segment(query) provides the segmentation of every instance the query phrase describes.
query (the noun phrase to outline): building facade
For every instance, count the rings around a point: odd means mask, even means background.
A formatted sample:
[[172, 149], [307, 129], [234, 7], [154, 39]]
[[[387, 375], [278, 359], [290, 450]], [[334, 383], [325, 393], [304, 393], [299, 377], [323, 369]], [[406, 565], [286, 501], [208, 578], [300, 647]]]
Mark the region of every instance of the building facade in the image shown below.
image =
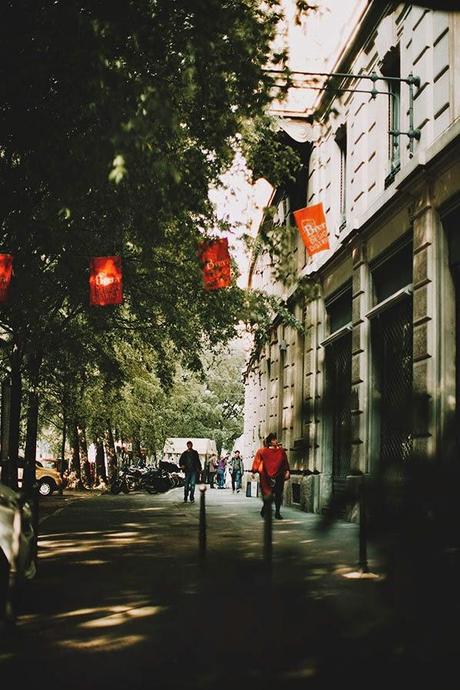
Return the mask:
[[[303, 202], [299, 202], [299, 190], [277, 190], [273, 202], [280, 222], [292, 236], [291, 269], [298, 282], [290, 289], [274, 283], [270, 261], [265, 255], [253, 260], [252, 287], [276, 289], [303, 327], [303, 331], [274, 320], [268, 342], [247, 364], [245, 415], [245, 449], [253, 453], [266, 433], [276, 430], [288, 453], [294, 475], [286, 488], [286, 501], [318, 513], [343, 492], [350, 475], [395, 472], [416, 457], [435, 462], [441, 455], [458, 449], [458, 405], [460, 374], [460, 70], [460, 13], [435, 11], [407, 3], [368, 3], [348, 45], [337, 61], [327, 85], [315, 104], [315, 125], [302, 124], [310, 131]], [[329, 232], [330, 249], [309, 257], [293, 226], [292, 210], [322, 202]], [[306, 297], [303, 285], [318, 285], [317, 292]]]

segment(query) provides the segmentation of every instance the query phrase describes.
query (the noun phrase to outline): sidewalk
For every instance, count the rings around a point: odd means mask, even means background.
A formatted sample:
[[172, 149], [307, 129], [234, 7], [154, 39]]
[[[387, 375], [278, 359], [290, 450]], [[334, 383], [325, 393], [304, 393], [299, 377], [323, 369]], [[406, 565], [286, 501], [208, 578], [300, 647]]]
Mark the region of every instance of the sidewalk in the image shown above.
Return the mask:
[[259, 515], [261, 500], [222, 490], [206, 490], [208, 551], [203, 562], [198, 551], [199, 496], [194, 504], [184, 504], [180, 488], [161, 495], [132, 494], [91, 496], [89, 500], [73, 501], [41, 524], [39, 576], [26, 594], [16, 632], [6, 642], [0, 662], [0, 678], [13, 677], [15, 690], [31, 687], [39, 668], [48, 690], [103, 689], [179, 688], [203, 690], [235, 688], [244, 683], [257, 690], [329, 687], [331, 682], [362, 684], [373, 679], [414, 678], [413, 662], [420, 663], [418, 653], [405, 654], [406, 631], [399, 629], [399, 619], [389, 600], [383, 564], [370, 547], [369, 565], [374, 577], [360, 578], [357, 570], [358, 527], [341, 521], [325, 531], [319, 529], [320, 517], [284, 507], [285, 520], [273, 522], [273, 561], [270, 575], [263, 560], [263, 521]]
[[40, 497], [39, 502], [39, 525], [46, 520], [57, 511], [61, 511], [74, 500], [86, 500], [96, 495], [100, 495], [102, 491], [96, 490], [89, 490], [65, 489], [61, 495], [57, 492], [45, 497]]

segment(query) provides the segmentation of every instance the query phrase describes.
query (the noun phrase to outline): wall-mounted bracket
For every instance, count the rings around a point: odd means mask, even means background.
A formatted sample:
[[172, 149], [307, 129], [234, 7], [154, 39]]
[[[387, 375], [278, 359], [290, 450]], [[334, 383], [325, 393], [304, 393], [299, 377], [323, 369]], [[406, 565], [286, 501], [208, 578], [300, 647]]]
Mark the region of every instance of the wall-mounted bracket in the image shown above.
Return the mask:
[[[414, 127], [414, 88], [420, 88], [421, 82], [420, 77], [416, 76], [411, 73], [406, 77], [397, 77], [380, 75], [375, 72], [368, 74], [361, 74], [334, 72], [330, 73], [322, 72], [294, 71], [289, 73], [294, 80], [296, 75], [300, 75], [301, 78], [306, 77], [323, 77], [345, 79], [354, 79], [358, 80], [367, 79], [372, 82], [372, 89], [363, 89], [345, 88], [333, 86], [317, 86], [307, 85], [302, 87], [320, 91], [327, 91], [361, 93], [369, 93], [374, 100], [379, 94], [383, 94], [393, 98], [394, 94], [390, 91], [384, 91], [378, 90], [376, 86], [378, 81], [406, 83], [409, 88], [409, 105], [408, 109], [409, 121], [409, 128], [407, 132], [396, 130], [389, 130], [389, 133], [395, 137], [403, 135], [409, 137], [409, 154], [412, 159], [414, 151], [414, 140], [419, 141], [421, 136], [420, 130]], [[267, 69], [266, 72], [275, 74], [284, 72], [279, 69]]]

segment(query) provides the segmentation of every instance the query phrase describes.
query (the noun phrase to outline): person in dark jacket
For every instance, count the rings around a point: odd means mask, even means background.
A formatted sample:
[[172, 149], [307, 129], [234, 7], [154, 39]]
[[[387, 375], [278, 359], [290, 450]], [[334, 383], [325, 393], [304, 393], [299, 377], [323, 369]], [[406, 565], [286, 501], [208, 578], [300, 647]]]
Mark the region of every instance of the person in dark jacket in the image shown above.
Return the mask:
[[244, 465], [239, 450], [235, 450], [234, 454], [229, 463], [231, 476], [232, 487], [232, 491], [238, 493], [241, 488], [241, 481], [244, 471]]
[[187, 449], [180, 455], [179, 465], [185, 474], [184, 493], [184, 502], [187, 502], [190, 495], [190, 502], [194, 503], [194, 495], [196, 482], [201, 473], [202, 468], [198, 453], [193, 447], [192, 441], [187, 441]]

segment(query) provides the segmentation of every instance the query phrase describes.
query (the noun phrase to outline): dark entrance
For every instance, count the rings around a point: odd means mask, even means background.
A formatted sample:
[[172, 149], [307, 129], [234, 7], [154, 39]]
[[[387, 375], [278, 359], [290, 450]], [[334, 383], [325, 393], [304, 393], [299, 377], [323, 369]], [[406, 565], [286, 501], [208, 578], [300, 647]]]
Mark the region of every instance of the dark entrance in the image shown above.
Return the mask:
[[330, 420], [332, 455], [332, 488], [333, 496], [337, 497], [345, 491], [346, 478], [350, 473], [351, 449], [351, 352], [352, 346], [351, 333], [346, 333], [326, 347], [326, 370], [328, 415]]
[[412, 445], [412, 364], [413, 360], [412, 345], [412, 297], [405, 297], [381, 313], [373, 322], [373, 346], [375, 369], [374, 384], [379, 401], [380, 445], [380, 459], [382, 468], [401, 466], [410, 456]]

